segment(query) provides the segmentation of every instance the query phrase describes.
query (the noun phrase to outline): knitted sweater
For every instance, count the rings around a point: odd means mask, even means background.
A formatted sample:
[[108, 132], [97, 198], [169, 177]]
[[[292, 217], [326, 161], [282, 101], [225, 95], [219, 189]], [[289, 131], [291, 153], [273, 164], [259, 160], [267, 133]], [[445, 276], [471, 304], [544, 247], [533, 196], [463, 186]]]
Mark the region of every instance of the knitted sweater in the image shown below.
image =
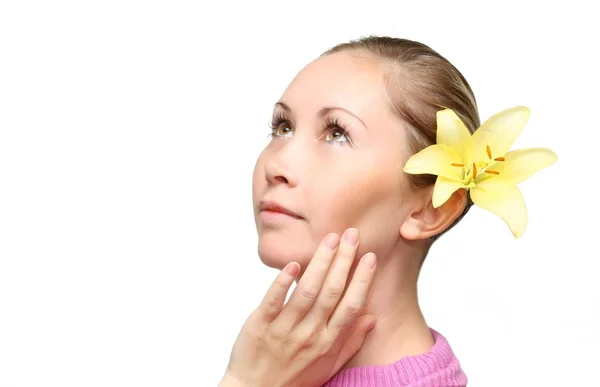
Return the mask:
[[467, 378], [453, 352], [444, 336], [430, 328], [435, 343], [429, 352], [421, 355], [405, 357], [391, 364], [385, 365], [356, 367], [342, 370], [329, 380], [323, 387], [396, 387], [400, 386], [411, 387], [462, 387], [467, 385]]

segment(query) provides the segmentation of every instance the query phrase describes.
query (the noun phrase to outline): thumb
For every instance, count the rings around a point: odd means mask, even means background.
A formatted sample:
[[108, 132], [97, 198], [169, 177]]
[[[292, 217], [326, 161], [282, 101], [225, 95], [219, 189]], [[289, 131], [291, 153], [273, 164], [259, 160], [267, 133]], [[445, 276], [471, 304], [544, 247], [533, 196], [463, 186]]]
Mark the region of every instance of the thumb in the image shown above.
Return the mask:
[[342, 338], [344, 341], [339, 354], [333, 367], [331, 377], [360, 350], [367, 335], [374, 327], [376, 324], [376, 320], [375, 316], [366, 314], [362, 316], [356, 321], [347, 338]]

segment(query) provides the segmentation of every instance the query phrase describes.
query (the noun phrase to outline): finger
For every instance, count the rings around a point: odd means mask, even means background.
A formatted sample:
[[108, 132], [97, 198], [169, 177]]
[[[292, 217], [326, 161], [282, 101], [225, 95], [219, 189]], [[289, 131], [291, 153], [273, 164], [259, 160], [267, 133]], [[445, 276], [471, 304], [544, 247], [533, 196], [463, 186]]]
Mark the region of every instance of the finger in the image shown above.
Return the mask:
[[307, 316], [318, 321], [327, 321], [341, 298], [348, 281], [348, 276], [355, 260], [359, 237], [358, 230], [354, 229], [349, 229], [344, 234], [341, 239], [340, 245], [328, 273], [324, 284], [314, 305]]
[[353, 324], [363, 312], [367, 299], [368, 294], [372, 284], [375, 272], [376, 264], [376, 255], [371, 252], [364, 255], [361, 259], [343, 298], [335, 309], [329, 321], [328, 327], [331, 329], [332, 334], [336, 336]]
[[318, 247], [306, 270], [299, 281], [288, 302], [283, 309], [278, 319], [282, 325], [288, 328], [294, 325], [304, 317], [314, 303], [321, 289], [325, 277], [333, 259], [339, 242], [339, 236], [334, 233], [326, 236]]
[[300, 270], [300, 265], [295, 262], [291, 262], [279, 273], [275, 280], [269, 288], [258, 309], [261, 319], [265, 322], [270, 322], [274, 320], [280, 312], [285, 301], [288, 291]]
[[362, 346], [367, 335], [375, 326], [376, 322], [376, 318], [372, 315], [364, 315], [360, 317], [352, 328], [350, 333], [344, 341], [332, 370], [332, 376], [357, 353]]

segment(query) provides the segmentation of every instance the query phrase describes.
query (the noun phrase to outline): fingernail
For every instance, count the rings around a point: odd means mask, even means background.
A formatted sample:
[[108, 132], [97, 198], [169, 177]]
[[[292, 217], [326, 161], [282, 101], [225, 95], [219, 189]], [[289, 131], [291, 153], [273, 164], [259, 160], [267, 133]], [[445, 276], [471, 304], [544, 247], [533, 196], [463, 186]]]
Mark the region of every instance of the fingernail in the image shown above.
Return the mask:
[[356, 245], [356, 244], [358, 241], [358, 230], [354, 228], [353, 228], [346, 230], [344, 237], [346, 242], [347, 242], [352, 245]]
[[337, 234], [333, 233], [334, 234], [329, 234], [325, 239], [325, 245], [332, 250], [334, 250], [336, 249], [338, 245], [339, 239]]
[[373, 269], [375, 267], [376, 261], [376, 257], [374, 253], [369, 253], [365, 256], [364, 260], [365, 263], [369, 269]]
[[290, 276], [294, 277], [299, 273], [300, 269], [300, 265], [294, 262], [288, 265], [287, 266], [285, 270]]

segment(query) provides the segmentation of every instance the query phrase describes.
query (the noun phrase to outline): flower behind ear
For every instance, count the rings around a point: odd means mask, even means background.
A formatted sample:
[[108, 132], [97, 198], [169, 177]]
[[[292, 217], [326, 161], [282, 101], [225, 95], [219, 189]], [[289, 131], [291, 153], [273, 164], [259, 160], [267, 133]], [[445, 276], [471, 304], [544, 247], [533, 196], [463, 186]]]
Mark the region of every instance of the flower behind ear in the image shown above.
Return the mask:
[[468, 189], [473, 203], [501, 217], [506, 222], [516, 239], [522, 235], [527, 225], [527, 211], [522, 194], [516, 185], [541, 170], [554, 163], [557, 159], [556, 153], [546, 148], [532, 148], [513, 151], [508, 151], [527, 123], [530, 113], [528, 108], [519, 106], [495, 114], [486, 121], [471, 135], [467, 128], [453, 110], [445, 109], [437, 112], [437, 143], [426, 148], [411, 157], [404, 166], [404, 172], [411, 174], [432, 174], [438, 176], [434, 187], [433, 198], [433, 206], [437, 208], [446, 202], [455, 191], [461, 188]]

